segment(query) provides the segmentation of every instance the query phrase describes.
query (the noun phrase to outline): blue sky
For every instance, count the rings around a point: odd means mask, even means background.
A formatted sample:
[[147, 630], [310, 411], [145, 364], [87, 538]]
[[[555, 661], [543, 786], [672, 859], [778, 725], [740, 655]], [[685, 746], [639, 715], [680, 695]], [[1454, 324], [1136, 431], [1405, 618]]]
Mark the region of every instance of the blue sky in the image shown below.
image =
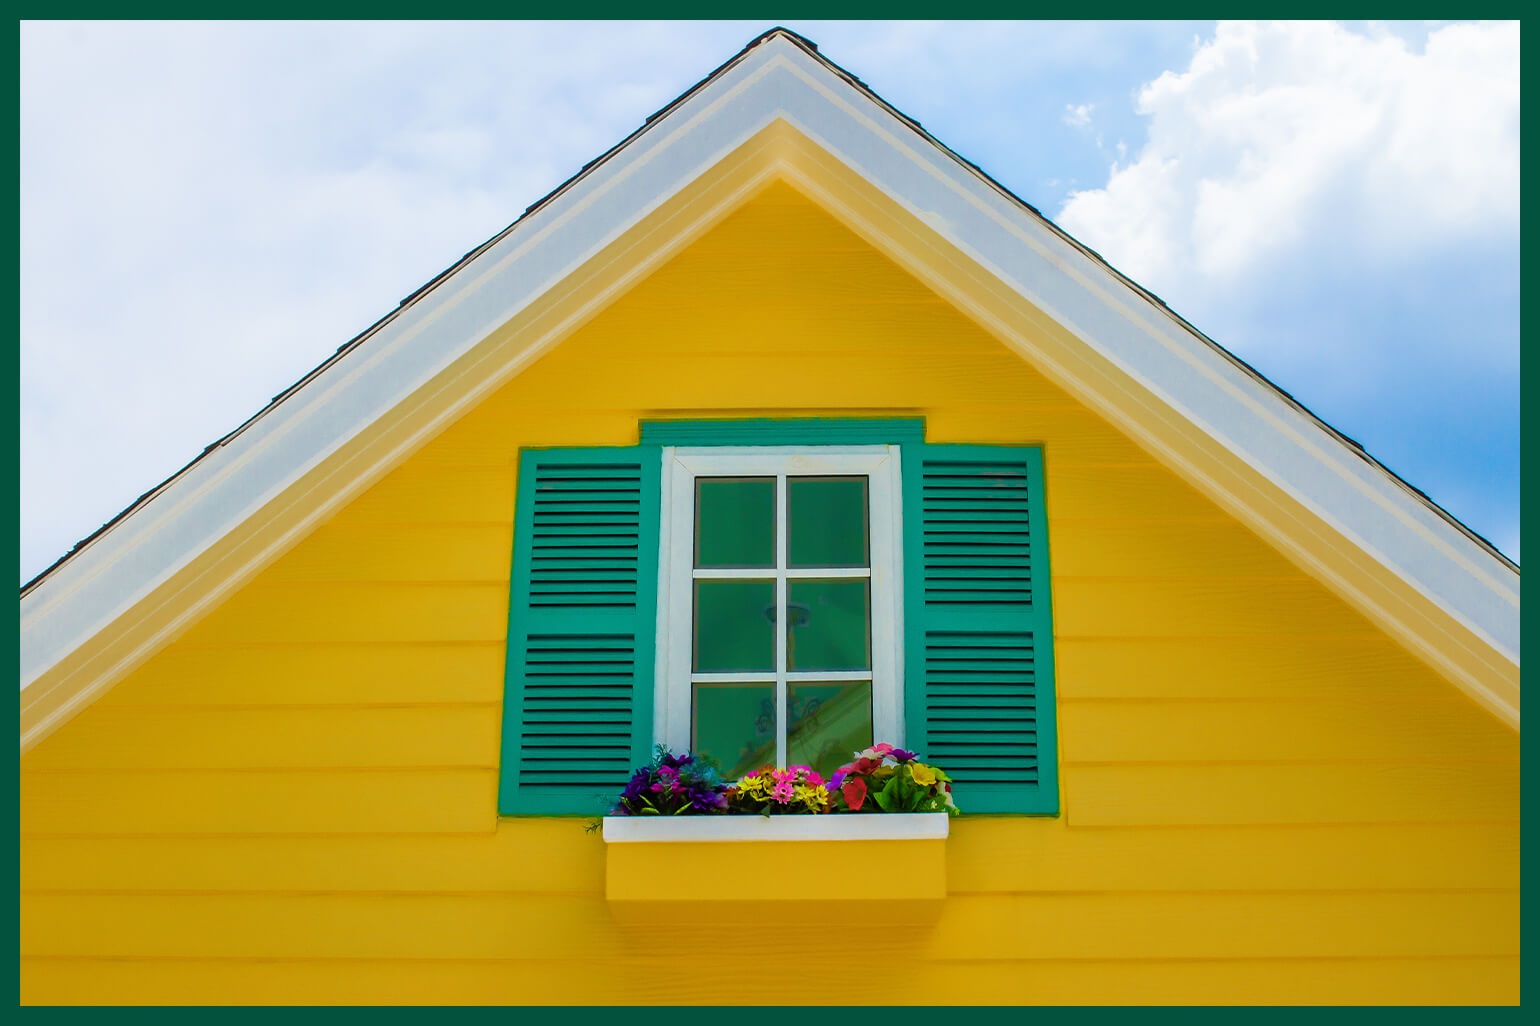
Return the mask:
[[[21, 26], [20, 579], [25, 582], [424, 283], [769, 27], [769, 23], [48, 23]], [[788, 22], [830, 57], [1285, 389], [1515, 559], [1519, 558], [1518, 421], [1519, 27], [1514, 24]]]

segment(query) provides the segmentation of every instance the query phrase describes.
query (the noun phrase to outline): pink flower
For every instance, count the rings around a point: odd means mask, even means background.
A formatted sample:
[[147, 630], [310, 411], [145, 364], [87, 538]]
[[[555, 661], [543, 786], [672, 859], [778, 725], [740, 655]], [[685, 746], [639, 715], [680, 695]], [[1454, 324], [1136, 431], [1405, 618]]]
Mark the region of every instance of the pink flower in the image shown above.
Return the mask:
[[653, 784], [650, 790], [654, 792], [662, 792], [666, 794], [671, 794], [683, 790], [679, 783], [678, 770], [664, 766], [658, 772], [659, 780]]
[[771, 793], [772, 798], [781, 803], [787, 803], [792, 799], [794, 792], [793, 783], [787, 780], [783, 780], [776, 784]]
[[807, 767], [800, 767], [807, 771], [806, 782], [809, 785], [814, 787], [823, 786], [825, 782], [821, 775]]

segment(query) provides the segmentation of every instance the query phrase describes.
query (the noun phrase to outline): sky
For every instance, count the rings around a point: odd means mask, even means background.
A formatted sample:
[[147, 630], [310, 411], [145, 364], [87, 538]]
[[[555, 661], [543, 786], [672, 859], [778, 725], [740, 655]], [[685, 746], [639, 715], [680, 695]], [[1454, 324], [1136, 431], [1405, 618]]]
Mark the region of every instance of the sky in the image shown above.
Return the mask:
[[[49, 23], [20, 26], [20, 582], [27, 581], [428, 281], [738, 51], [772, 23]], [[1413, 484], [1514, 560], [1519, 560], [1519, 32], [1517, 24], [788, 22], [835, 61]]]

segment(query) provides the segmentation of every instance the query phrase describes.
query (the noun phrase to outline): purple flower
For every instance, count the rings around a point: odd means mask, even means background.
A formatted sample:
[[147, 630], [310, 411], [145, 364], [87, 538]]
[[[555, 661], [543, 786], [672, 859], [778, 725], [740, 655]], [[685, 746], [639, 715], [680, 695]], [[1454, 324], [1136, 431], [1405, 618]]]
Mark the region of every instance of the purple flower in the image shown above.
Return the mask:
[[676, 770], [694, 762], [694, 755], [688, 755], [676, 756], [671, 754], [663, 756], [661, 763], [661, 767], [665, 769]]
[[835, 772], [826, 785], [827, 789], [831, 792], [838, 790], [846, 775], [843, 769]]
[[631, 777], [621, 795], [622, 802], [635, 800], [646, 790], [650, 777], [650, 771], [644, 767], [635, 771]]
[[713, 809], [724, 809], [728, 806], [725, 794], [714, 793], [709, 791], [696, 792], [692, 797], [691, 806], [696, 809], [702, 810]]
[[916, 753], [896, 748], [887, 753], [887, 754], [901, 764], [916, 760], [918, 757]]

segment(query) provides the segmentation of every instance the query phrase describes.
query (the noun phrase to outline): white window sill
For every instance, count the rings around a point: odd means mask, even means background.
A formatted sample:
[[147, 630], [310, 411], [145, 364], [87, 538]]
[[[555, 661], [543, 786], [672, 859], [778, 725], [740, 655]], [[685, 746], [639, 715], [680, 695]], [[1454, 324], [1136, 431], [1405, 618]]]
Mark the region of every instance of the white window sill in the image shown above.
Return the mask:
[[944, 813], [919, 814], [869, 814], [760, 816], [756, 815], [605, 817], [603, 821], [603, 839], [608, 843], [655, 842], [737, 842], [931, 840], [947, 838], [950, 818]]

